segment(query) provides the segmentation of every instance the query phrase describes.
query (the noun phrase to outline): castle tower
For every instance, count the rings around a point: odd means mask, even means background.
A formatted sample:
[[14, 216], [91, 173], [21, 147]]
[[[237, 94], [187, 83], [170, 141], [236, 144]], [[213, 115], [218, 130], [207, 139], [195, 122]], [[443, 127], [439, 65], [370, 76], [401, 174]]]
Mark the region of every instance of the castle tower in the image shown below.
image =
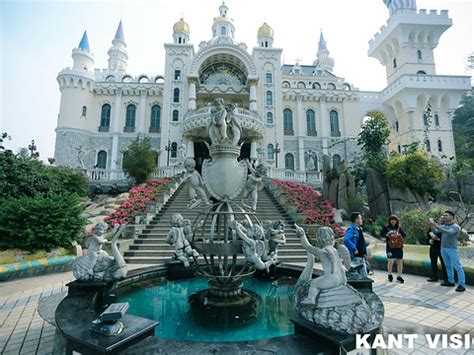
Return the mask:
[[174, 43], [177, 44], [185, 44], [189, 42], [189, 38], [190, 30], [189, 25], [186, 23], [182, 17], [180, 20], [173, 25], [173, 35]]
[[234, 39], [235, 28], [233, 24], [233, 20], [228, 16], [228, 8], [223, 1], [221, 6], [219, 8], [220, 16], [215, 18], [214, 19], [212, 29], [212, 37], [229, 37], [232, 39]]
[[317, 58], [313, 63], [318, 69], [325, 70], [332, 72], [334, 67], [334, 60], [333, 58], [329, 56], [329, 51], [327, 48], [326, 42], [324, 38], [322, 30], [321, 29], [320, 36], [318, 47]]
[[126, 72], [128, 55], [126, 49], [126, 45], [123, 32], [122, 21], [120, 21], [114, 38], [112, 42], [112, 46], [108, 52], [109, 57], [108, 62], [108, 71], [117, 71], [125, 73]]
[[273, 45], [273, 40], [274, 32], [272, 28], [265, 22], [264, 22], [262, 26], [258, 29], [258, 32], [257, 39], [259, 47], [266, 48], [271, 48]]
[[73, 66], [73, 70], [88, 71], [92, 71], [94, 62], [94, 56], [90, 50], [88, 38], [86, 30], [84, 33], [79, 44], [77, 48], [74, 48], [72, 52]]
[[369, 43], [369, 56], [376, 58], [386, 67], [387, 82], [390, 84], [404, 74], [421, 74], [436, 75], [433, 51], [437, 46], [440, 36], [452, 25], [452, 21], [448, 16], [447, 10], [443, 10], [438, 14], [436, 10], [416, 10], [416, 0], [383, 0], [389, 10], [390, 16], [387, 22]]

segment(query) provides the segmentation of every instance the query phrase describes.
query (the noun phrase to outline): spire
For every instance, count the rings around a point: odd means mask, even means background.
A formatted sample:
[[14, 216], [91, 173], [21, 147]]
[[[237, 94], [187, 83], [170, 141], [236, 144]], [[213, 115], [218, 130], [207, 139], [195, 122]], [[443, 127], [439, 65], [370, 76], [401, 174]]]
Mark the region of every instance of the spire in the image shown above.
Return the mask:
[[114, 42], [116, 40], [120, 41], [125, 42], [124, 37], [123, 31], [122, 20], [120, 20], [116, 33], [114, 38]]
[[84, 33], [78, 47], [80, 49], [86, 50], [86, 51], [90, 52], [89, 42], [88, 40], [87, 31], [84, 31]]
[[323, 35], [322, 28], [320, 32], [320, 37], [318, 47], [318, 51], [327, 50], [326, 42]]

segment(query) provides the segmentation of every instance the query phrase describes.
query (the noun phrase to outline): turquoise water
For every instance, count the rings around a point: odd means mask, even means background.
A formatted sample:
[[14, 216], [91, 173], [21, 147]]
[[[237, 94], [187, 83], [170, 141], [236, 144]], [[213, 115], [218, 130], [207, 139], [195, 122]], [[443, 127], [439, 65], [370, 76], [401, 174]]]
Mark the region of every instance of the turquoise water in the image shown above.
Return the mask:
[[207, 289], [207, 280], [197, 279], [169, 282], [165, 280], [140, 284], [139, 288], [119, 298], [118, 302], [129, 302], [130, 306], [128, 313], [138, 316], [159, 321], [160, 325], [155, 330], [155, 336], [167, 339], [175, 339], [198, 342], [216, 342], [247, 341], [270, 338], [294, 334], [294, 327], [290, 320], [296, 315], [291, 301], [295, 280], [288, 278], [281, 278], [274, 281], [264, 281], [256, 279], [250, 279], [244, 283], [244, 288], [256, 292], [260, 297], [260, 305], [257, 320], [251, 324], [232, 329], [203, 327], [191, 321], [188, 299], [191, 294], [201, 290]]

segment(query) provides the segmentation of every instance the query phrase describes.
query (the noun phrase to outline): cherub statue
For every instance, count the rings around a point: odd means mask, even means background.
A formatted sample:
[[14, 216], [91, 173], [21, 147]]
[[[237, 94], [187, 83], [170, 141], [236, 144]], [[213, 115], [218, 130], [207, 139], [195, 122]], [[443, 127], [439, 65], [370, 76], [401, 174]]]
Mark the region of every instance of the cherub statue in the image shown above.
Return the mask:
[[181, 164], [183, 164], [185, 161], [187, 156], [186, 149], [186, 145], [182, 141], [181, 143], [178, 148], [178, 158]]
[[81, 144], [80, 146], [79, 146], [75, 148], [77, 151], [77, 157], [79, 164], [79, 168], [84, 169], [85, 169], [84, 160], [84, 159], [86, 152], [83, 148]]
[[254, 169], [249, 161], [245, 159], [248, 169], [250, 170], [250, 174], [248, 174], [247, 179], [243, 191], [243, 195], [242, 204], [248, 207], [250, 207], [245, 204], [245, 200], [250, 194], [251, 198], [251, 204], [250, 208], [254, 211], [256, 210], [258, 195], [258, 191], [263, 188], [264, 178], [267, 173], [267, 168], [262, 164], [257, 165]]
[[278, 250], [279, 246], [286, 243], [286, 238], [284, 232], [284, 222], [280, 220], [274, 221], [266, 221], [264, 225], [265, 227], [265, 237], [269, 243], [269, 251], [267, 255], [267, 259], [273, 259], [277, 260], [278, 256]]
[[190, 219], [184, 219], [183, 222], [183, 230], [186, 240], [191, 241], [193, 234], [193, 229], [192, 224]]
[[[300, 276], [297, 285], [310, 281], [310, 287], [306, 298], [301, 301], [301, 304], [311, 305], [315, 305], [317, 296], [321, 290], [331, 289], [346, 284], [346, 278], [345, 269], [336, 249], [334, 247], [334, 233], [330, 227], [322, 227], [317, 230], [316, 242], [320, 247], [314, 246], [310, 244], [303, 229], [295, 224], [296, 231], [301, 241], [303, 248], [307, 250], [308, 254], [308, 259], [307, 266]], [[314, 260], [314, 256], [318, 256], [323, 268], [323, 275], [311, 281], [312, 269]]]
[[227, 113], [223, 98], [216, 98], [213, 102], [213, 106], [214, 106], [211, 110], [211, 116], [210, 121], [208, 127], [208, 133], [210, 138], [213, 145], [217, 144], [221, 144], [228, 140], [227, 133]]
[[227, 112], [226, 116], [227, 130], [227, 135], [228, 137], [231, 141], [234, 146], [237, 146], [241, 136], [241, 127], [239, 123], [234, 114], [235, 106], [236, 105], [230, 104], [226, 104], [225, 108]]
[[[81, 281], [113, 281], [125, 277], [127, 273], [127, 266], [118, 248], [117, 243], [118, 238], [123, 232], [126, 225], [122, 225], [116, 224], [110, 234], [105, 235], [108, 225], [104, 222], [96, 223], [95, 230], [95, 234], [87, 239], [86, 244], [88, 247], [88, 252], [86, 256], [81, 256], [76, 259], [73, 264], [73, 274], [75, 278]], [[107, 243], [110, 236], [113, 236], [111, 243], [113, 258], [107, 252], [102, 249], [102, 246]]]
[[191, 200], [188, 205], [187, 204], [188, 209], [192, 209], [202, 204], [203, 203], [207, 206], [211, 206], [211, 205], [205, 192], [203, 186], [202, 178], [198, 171], [195, 170], [195, 163], [194, 159], [190, 158], [186, 158], [184, 163], [184, 167], [186, 171], [185, 179], [189, 184], [189, 191]]
[[190, 266], [189, 257], [197, 258], [199, 254], [196, 250], [192, 248], [189, 242], [186, 238], [184, 229], [184, 225], [185, 221], [182, 215], [178, 213], [174, 213], [171, 217], [171, 223], [172, 227], [167, 236], [166, 242], [170, 244], [175, 246], [175, 254], [176, 258], [182, 262], [186, 268]]
[[270, 266], [275, 264], [276, 260], [273, 258], [265, 261], [261, 258], [265, 258], [266, 254], [264, 241], [262, 239], [264, 235], [264, 232], [261, 226], [255, 224], [247, 229], [241, 224], [234, 220], [230, 224], [230, 228], [236, 231], [237, 235], [243, 240], [243, 252], [248, 262], [255, 266], [256, 269], [261, 270], [265, 270], [269, 271]]

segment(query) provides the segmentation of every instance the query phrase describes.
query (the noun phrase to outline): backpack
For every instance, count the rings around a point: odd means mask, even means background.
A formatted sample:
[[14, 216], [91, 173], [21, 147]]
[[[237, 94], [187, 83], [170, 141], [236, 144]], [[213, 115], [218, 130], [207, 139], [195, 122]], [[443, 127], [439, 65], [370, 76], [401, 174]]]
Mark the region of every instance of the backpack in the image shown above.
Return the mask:
[[402, 249], [404, 245], [404, 241], [403, 238], [399, 232], [399, 229], [398, 229], [396, 234], [392, 234], [389, 236], [387, 236], [388, 244], [388, 246], [392, 249]]

